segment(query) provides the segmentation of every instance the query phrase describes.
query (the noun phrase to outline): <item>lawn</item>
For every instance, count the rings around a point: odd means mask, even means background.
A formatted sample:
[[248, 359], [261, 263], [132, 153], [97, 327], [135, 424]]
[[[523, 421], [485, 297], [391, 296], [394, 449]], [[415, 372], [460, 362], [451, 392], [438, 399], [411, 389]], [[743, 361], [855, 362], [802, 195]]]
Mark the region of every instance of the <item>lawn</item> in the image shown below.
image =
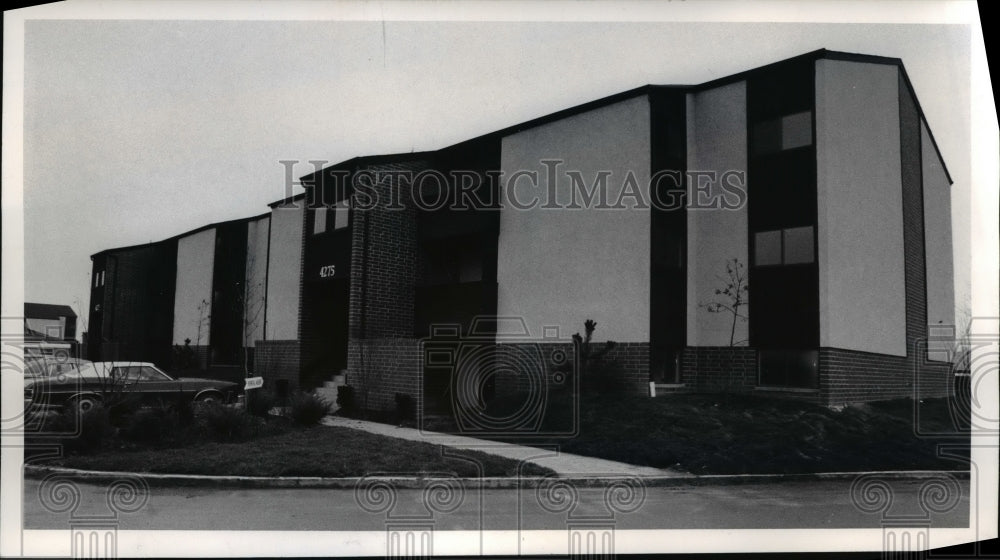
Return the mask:
[[[393, 438], [345, 428], [322, 426], [303, 427], [295, 425], [283, 418], [270, 418], [258, 436], [245, 441], [219, 442], [197, 439], [186, 445], [134, 445], [114, 438], [97, 449], [43, 462], [50, 465], [92, 470], [179, 474], [265, 476], [357, 477], [380, 472], [414, 476], [427, 473], [450, 473], [464, 477], [480, 476], [476, 465], [470, 461], [443, 457], [441, 448], [436, 445]], [[516, 476], [519, 462], [478, 452], [463, 451], [462, 456], [477, 460], [486, 476]], [[553, 474], [551, 470], [527, 463], [522, 470], [524, 474], [535, 475]]]
[[[913, 428], [914, 404], [908, 399], [851, 406], [835, 410], [794, 400], [752, 395], [686, 394], [661, 397], [586, 395], [580, 399], [579, 436], [521, 440], [526, 445], [558, 445], [565, 452], [662, 468], [671, 468], [698, 474], [834, 472], [832, 471], [955, 469], [968, 468], [960, 461], [936, 457], [937, 444], [956, 440], [918, 437]], [[920, 403], [921, 426], [925, 431], [954, 431], [945, 399], [931, 399]], [[571, 428], [572, 400], [564, 393], [554, 397], [544, 423], [549, 430]], [[495, 400], [489, 408], [496, 416], [520, 399]], [[438, 420], [427, 428], [454, 432], [454, 423]]]

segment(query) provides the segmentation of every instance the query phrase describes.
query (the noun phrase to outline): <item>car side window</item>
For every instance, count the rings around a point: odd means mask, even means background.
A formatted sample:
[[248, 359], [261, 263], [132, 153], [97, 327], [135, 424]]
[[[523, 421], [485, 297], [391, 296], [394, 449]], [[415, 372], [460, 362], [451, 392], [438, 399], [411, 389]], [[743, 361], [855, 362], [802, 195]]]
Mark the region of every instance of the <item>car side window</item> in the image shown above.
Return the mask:
[[140, 373], [141, 368], [137, 366], [125, 366], [123, 367], [113, 367], [111, 373], [113, 379], [133, 382], [140, 380]]
[[141, 367], [141, 371], [139, 379], [142, 381], [167, 381], [170, 379], [164, 374], [155, 368], [148, 366]]

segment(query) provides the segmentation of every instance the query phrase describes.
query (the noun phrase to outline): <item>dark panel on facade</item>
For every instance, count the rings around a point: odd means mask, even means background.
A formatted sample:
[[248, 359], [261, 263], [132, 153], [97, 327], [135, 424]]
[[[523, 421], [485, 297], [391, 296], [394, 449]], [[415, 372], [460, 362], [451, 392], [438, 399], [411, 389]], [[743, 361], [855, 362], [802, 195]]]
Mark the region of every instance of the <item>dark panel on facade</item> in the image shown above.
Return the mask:
[[246, 274], [247, 221], [219, 225], [216, 231], [212, 287], [212, 309], [210, 325], [210, 365], [224, 365], [233, 366], [242, 364], [242, 345], [244, 298]]
[[88, 333], [88, 358], [95, 361], [110, 360], [149, 361], [168, 369], [171, 364], [172, 336], [177, 246], [176, 240], [168, 240], [159, 243], [103, 253], [94, 257], [91, 285], [90, 329]]
[[815, 134], [815, 63], [811, 58], [773, 66], [752, 75], [748, 81], [748, 192], [750, 336], [750, 345], [761, 350], [761, 385], [816, 388], [818, 363], [814, 351], [819, 345], [819, 292], [816, 248], [817, 194]]
[[304, 387], [318, 386], [347, 367], [348, 322], [349, 318], [352, 228], [353, 216], [346, 199], [347, 191], [342, 188], [344, 179], [322, 183], [317, 189], [317, 203], [306, 210], [305, 215], [302, 291], [300, 319], [302, 337], [300, 381]]
[[[497, 314], [497, 267], [499, 232], [499, 193], [496, 173], [500, 166], [500, 142], [498, 138], [468, 142], [443, 150], [433, 161], [434, 168], [441, 174], [436, 180], [415, 184], [413, 188], [423, 190], [424, 201], [442, 201], [433, 208], [422, 207], [417, 218], [420, 252], [415, 308], [415, 336], [427, 336], [431, 324], [459, 324], [466, 333], [473, 317]], [[448, 179], [442, 184], [441, 177]]]
[[680, 382], [680, 355], [686, 343], [687, 215], [685, 206], [686, 196], [687, 146], [686, 97], [683, 91], [655, 91], [650, 94], [651, 135], [651, 197], [654, 202], [651, 209], [650, 273], [650, 374], [653, 381], [673, 383]]

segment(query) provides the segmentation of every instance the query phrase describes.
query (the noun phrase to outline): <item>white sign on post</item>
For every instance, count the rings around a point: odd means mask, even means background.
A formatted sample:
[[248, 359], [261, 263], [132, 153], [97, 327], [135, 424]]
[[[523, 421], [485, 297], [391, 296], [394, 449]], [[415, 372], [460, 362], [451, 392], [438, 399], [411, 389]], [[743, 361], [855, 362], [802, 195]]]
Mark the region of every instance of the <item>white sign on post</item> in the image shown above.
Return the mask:
[[263, 377], [247, 377], [246, 380], [245, 390], [255, 389], [257, 388], [261, 388], [263, 384]]

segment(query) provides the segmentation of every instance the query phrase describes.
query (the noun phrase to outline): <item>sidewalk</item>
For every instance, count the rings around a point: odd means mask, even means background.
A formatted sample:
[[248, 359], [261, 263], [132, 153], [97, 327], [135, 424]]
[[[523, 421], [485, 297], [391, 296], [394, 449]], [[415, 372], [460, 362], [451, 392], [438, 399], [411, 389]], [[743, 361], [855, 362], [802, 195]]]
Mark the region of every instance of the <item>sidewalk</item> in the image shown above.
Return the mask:
[[694, 475], [678, 471], [630, 464], [560, 452], [550, 449], [536, 448], [455, 435], [422, 431], [412, 428], [400, 427], [379, 423], [328, 415], [323, 421], [323, 425], [350, 428], [380, 435], [415, 441], [440, 445], [456, 449], [469, 449], [515, 460], [526, 460], [538, 465], [552, 469], [560, 476], [571, 477], [593, 477], [630, 475], [644, 477], [657, 477], [688, 478]]

